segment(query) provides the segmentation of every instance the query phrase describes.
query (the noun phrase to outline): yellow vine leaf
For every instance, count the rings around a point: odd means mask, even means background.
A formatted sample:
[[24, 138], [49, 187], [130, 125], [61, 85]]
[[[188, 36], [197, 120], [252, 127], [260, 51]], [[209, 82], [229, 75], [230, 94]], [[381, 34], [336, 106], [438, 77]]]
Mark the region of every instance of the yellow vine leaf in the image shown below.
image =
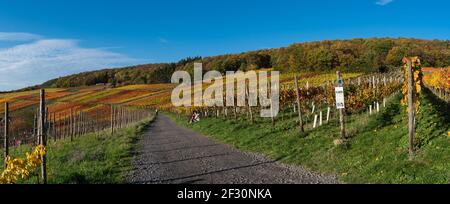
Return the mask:
[[0, 184], [13, 184], [17, 183], [21, 179], [26, 179], [29, 177], [30, 173], [34, 171], [41, 163], [41, 157], [46, 154], [46, 149], [43, 145], [39, 145], [30, 153], [26, 153], [25, 159], [19, 158], [12, 159], [9, 155], [5, 160], [6, 166], [7, 166], [0, 175]]
[[[413, 101], [415, 105], [415, 109], [417, 113], [419, 111], [420, 103], [419, 99], [423, 84], [422, 80], [423, 76], [422, 72], [421, 67], [420, 59], [417, 57], [411, 57], [410, 59], [412, 63], [411, 62], [411, 66], [413, 74]], [[404, 73], [404, 79], [405, 79], [403, 84], [402, 91], [404, 97], [401, 101], [402, 106], [407, 106], [408, 104], [408, 67], [406, 63], [405, 63], [403, 67]], [[407, 107], [405, 111], [409, 111]]]

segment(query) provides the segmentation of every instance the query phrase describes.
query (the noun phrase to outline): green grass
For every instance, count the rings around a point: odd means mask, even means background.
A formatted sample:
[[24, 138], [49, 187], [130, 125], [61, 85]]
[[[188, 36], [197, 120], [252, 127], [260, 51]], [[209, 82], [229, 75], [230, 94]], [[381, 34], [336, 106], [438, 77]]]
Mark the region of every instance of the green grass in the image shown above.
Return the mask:
[[[94, 134], [90, 134], [77, 138], [72, 142], [68, 140], [64, 140], [56, 142], [51, 142], [48, 146], [47, 164], [48, 174], [48, 183], [57, 184], [112, 184], [125, 182], [125, 173], [129, 171], [132, 166], [131, 161], [133, 151], [140, 136], [152, 119], [140, 123], [120, 130], [112, 137], [108, 131], [103, 132], [98, 135]], [[25, 152], [30, 152], [30, 146], [23, 146], [20, 148], [12, 150], [12, 156], [23, 156]], [[23, 183], [38, 183], [36, 174]]]
[[450, 105], [438, 100], [429, 91], [425, 90], [421, 99], [421, 111], [418, 115], [416, 153], [413, 158], [409, 159], [407, 147], [407, 119], [405, 109], [399, 104], [400, 95], [391, 98], [383, 111], [375, 116], [369, 117], [365, 114], [352, 116], [346, 125], [347, 130], [351, 133], [351, 137], [345, 145], [335, 147], [333, 140], [339, 138], [339, 128], [334, 122], [314, 130], [309, 130], [305, 133], [300, 133], [297, 127], [295, 118], [287, 119], [278, 122], [273, 128], [268, 120], [263, 121], [260, 119], [254, 126], [244, 119], [237, 121], [231, 119], [209, 118], [195, 124], [187, 124], [186, 119], [171, 115], [178, 123], [198, 131], [213, 138], [218, 141], [230, 144], [242, 150], [262, 153], [272, 158], [286, 163], [300, 165], [318, 172], [336, 174], [342, 182], [351, 183], [450, 183], [450, 138], [446, 135], [450, 128]]

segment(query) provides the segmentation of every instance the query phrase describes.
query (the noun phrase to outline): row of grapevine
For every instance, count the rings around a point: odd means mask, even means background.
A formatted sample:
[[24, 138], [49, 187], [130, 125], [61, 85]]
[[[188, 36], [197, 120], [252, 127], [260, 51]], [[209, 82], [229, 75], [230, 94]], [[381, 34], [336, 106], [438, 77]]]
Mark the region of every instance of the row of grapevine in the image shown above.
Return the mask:
[[[350, 78], [345, 81], [346, 109], [346, 115], [349, 115], [365, 111], [370, 112], [380, 110], [380, 106], [384, 106], [388, 97], [399, 91], [402, 83], [401, 73], [388, 73], [384, 74], [374, 74]], [[303, 114], [303, 123], [309, 128], [314, 128], [324, 123], [337, 118], [337, 114], [335, 106], [335, 97], [334, 82], [328, 81], [318, 86], [309, 86], [310, 83], [306, 82], [304, 87], [298, 89], [301, 113]], [[183, 115], [190, 115], [193, 111], [197, 111], [203, 117], [221, 117], [238, 120], [239, 119], [245, 119], [252, 122], [259, 120], [258, 117], [262, 108], [268, 108], [258, 106], [254, 107], [249, 105], [242, 107], [192, 107], [166, 108], [165, 110], [177, 113]], [[274, 125], [277, 119], [282, 121], [294, 117], [298, 114], [298, 107], [296, 103], [296, 91], [291, 82], [287, 81], [281, 83], [280, 98], [280, 108], [281, 114], [276, 118], [271, 119]]]
[[[99, 134], [100, 132], [108, 130], [113, 135], [117, 129], [125, 128], [144, 119], [149, 117], [151, 114], [146, 107], [115, 106], [113, 105], [99, 105], [94, 108], [86, 110], [73, 108], [56, 112], [50, 112], [45, 102], [45, 91], [42, 89], [40, 106], [35, 115], [33, 121], [33, 127], [16, 133], [10, 131], [11, 124], [22, 119], [21, 117], [10, 117], [9, 103], [5, 102], [4, 115], [2, 119], [0, 135], [3, 142], [3, 148], [5, 164], [5, 168], [0, 177], [0, 183], [14, 183], [20, 178], [25, 177], [19, 172], [26, 172], [30, 170], [29, 165], [25, 165], [25, 161], [35, 161], [29, 156], [28, 160], [18, 159], [10, 159], [9, 150], [12, 147], [28, 144], [32, 146], [38, 146], [37, 151], [41, 158], [40, 162], [42, 173], [42, 180], [46, 184], [45, 155], [45, 148], [48, 141], [68, 140], [72, 141], [81, 136], [91, 133]], [[24, 163], [24, 168], [18, 168]], [[38, 162], [31, 162], [35, 166]]]
[[[114, 118], [117, 128], [122, 128], [139, 120], [145, 116], [147, 112], [145, 108], [141, 108], [126, 106], [99, 105], [98, 107], [90, 110], [84, 110], [81, 108], [73, 108], [56, 112], [52, 112], [46, 111], [46, 125], [47, 123], [46, 131], [49, 138], [50, 139], [55, 141], [63, 139], [72, 139], [90, 133], [96, 132], [97, 133], [111, 128], [111, 115], [114, 115]], [[38, 118], [38, 109], [34, 115], [32, 127], [12, 128], [13, 127], [19, 127], [18, 123], [22, 123], [23, 117], [10, 117], [9, 122], [9, 146], [19, 146], [27, 144], [37, 144]], [[5, 123], [0, 123], [0, 139], [4, 140]]]
[[428, 74], [424, 76], [424, 85], [432, 91], [435, 95], [439, 97], [445, 101], [450, 102], [450, 68], [443, 68], [439, 69], [433, 70]]

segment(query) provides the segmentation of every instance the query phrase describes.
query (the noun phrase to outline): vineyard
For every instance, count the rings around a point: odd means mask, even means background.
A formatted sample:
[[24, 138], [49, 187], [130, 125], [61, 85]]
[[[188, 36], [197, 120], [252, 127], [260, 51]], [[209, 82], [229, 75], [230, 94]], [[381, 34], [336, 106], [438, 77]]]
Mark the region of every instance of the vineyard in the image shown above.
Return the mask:
[[[242, 107], [232, 108], [228, 107], [222, 108], [218, 107], [174, 108], [170, 102], [171, 90], [176, 86], [172, 84], [158, 84], [154, 85], [133, 85], [116, 88], [112, 88], [102, 85], [88, 87], [59, 89], [48, 89], [46, 93], [48, 108], [49, 119], [53, 125], [59, 127], [62, 135], [67, 136], [69, 129], [70, 117], [81, 118], [85, 117], [90, 119], [99, 118], [102, 128], [105, 129], [111, 110], [110, 105], [129, 107], [144, 107], [163, 110], [188, 115], [195, 109], [199, 110], [204, 116], [223, 115], [236, 118], [245, 117], [253, 121], [258, 114], [261, 107]], [[282, 112], [290, 113], [288, 117], [294, 117], [300, 108], [304, 114], [305, 122], [315, 127], [314, 122], [322, 124], [325, 119], [329, 120], [336, 117], [334, 91], [336, 74], [318, 74], [306, 73], [296, 76], [292, 74], [282, 74], [280, 80], [280, 108]], [[370, 114], [380, 110], [380, 107], [385, 107], [387, 99], [394, 94], [399, 92], [403, 82], [402, 73], [374, 74], [364, 75], [360, 73], [344, 73], [346, 104], [345, 114], [349, 116], [356, 113], [366, 112]], [[10, 125], [10, 133], [14, 144], [29, 143], [35, 139], [25, 135], [33, 135], [36, 131], [36, 112], [39, 101], [39, 93], [34, 91], [6, 94], [0, 94], [1, 103], [8, 102], [13, 119]], [[441, 79], [448, 79], [448, 70], [424, 69], [425, 77], [425, 84], [439, 96], [448, 99], [448, 83]], [[295, 84], [295, 78], [297, 78], [300, 105], [298, 107]], [[284, 120], [285, 114], [281, 114], [280, 120]], [[0, 111], [4, 113], [4, 107], [0, 106]], [[204, 89], [209, 86], [205, 83]], [[90, 130], [94, 127], [85, 127]], [[317, 114], [318, 120], [314, 121]]]
[[[303, 78], [299, 80], [292, 74], [281, 75], [280, 94], [280, 108], [282, 113], [279, 118], [272, 118], [273, 125], [278, 120], [283, 121], [297, 116], [299, 107], [303, 115], [303, 125], [312, 128], [316, 128], [326, 122], [329, 122], [338, 116], [335, 106], [335, 83], [332, 77], [336, 78], [336, 74], [307, 75], [311, 78]], [[371, 74], [365, 75], [357, 73], [351, 73], [349, 74], [344, 74], [345, 86], [344, 93], [346, 97], [346, 103], [348, 108], [345, 109], [345, 114], [350, 117], [354, 114], [365, 112], [369, 115], [380, 111], [380, 109], [386, 106], [387, 99], [400, 91], [403, 80], [401, 73]], [[176, 108], [164, 105], [157, 107], [170, 112], [175, 112], [184, 115], [188, 115], [194, 111], [200, 112], [203, 117], [220, 117], [234, 119], [234, 120], [245, 119], [249, 121], [256, 122], [261, 109], [266, 107], [256, 106], [239, 107], [235, 103], [235, 107], [210, 107], [206, 106], [202, 107]], [[298, 89], [298, 98], [296, 91]], [[262, 122], [265, 119], [261, 118]], [[237, 97], [238, 93], [234, 96]]]
[[[260, 107], [238, 107], [236, 111], [234, 107], [205, 107], [196, 109], [207, 119], [195, 124], [188, 124], [185, 118], [178, 115], [172, 116], [178, 123], [207, 135], [217, 140], [234, 146], [242, 150], [261, 153], [287, 163], [305, 166], [312, 170], [327, 173], [335, 173], [346, 182], [353, 183], [446, 183], [450, 180], [448, 176], [449, 162], [448, 157], [450, 142], [448, 138], [450, 134], [450, 104], [429, 86], [428, 68], [421, 69], [420, 62], [417, 58], [410, 58], [411, 66], [405, 63], [404, 70], [392, 73], [360, 75], [344, 79], [345, 111], [342, 112], [345, 132], [342, 134], [340, 111], [335, 108], [335, 81], [338, 76], [334, 75], [333, 82], [325, 80], [321, 83], [311, 86], [304, 78], [295, 84], [295, 78], [299, 79], [307, 74], [298, 74], [292, 77], [294, 81], [284, 81], [281, 85], [281, 112], [276, 118], [258, 118]], [[410, 66], [412, 70], [411, 74], [407, 73]], [[410, 76], [412, 86], [408, 87]], [[408, 93], [412, 93], [411, 99]], [[182, 110], [188, 112], [193, 110]]]
[[[176, 120], [185, 121], [194, 110], [200, 113], [201, 117], [214, 121], [226, 121], [235, 124], [248, 123], [249, 127], [262, 127], [286, 132], [288, 136], [291, 129], [303, 137], [313, 134], [331, 130], [331, 144], [338, 146], [345, 145], [375, 121], [387, 116], [395, 104], [400, 102], [399, 95], [407, 96], [408, 90], [405, 86], [407, 82], [404, 71], [397, 72], [363, 74], [365, 73], [301, 73], [281, 74], [280, 79], [280, 114], [267, 119], [258, 117], [263, 109], [268, 107], [254, 106], [217, 107], [213, 106], [175, 108], [171, 103], [171, 93], [176, 84], [131, 85], [114, 88], [106, 85], [72, 88], [46, 89], [44, 93], [34, 91], [0, 94], [0, 102], [7, 105], [0, 107], [3, 120], [0, 126], [0, 137], [4, 144], [6, 165], [27, 168], [27, 173], [4, 177], [3, 183], [15, 183], [39, 165], [46, 165], [35, 160], [37, 156], [44, 157], [46, 152], [40, 149], [49, 141], [56, 143], [60, 141], [75, 142], [84, 135], [91, 134], [98, 135], [105, 132], [112, 135], [117, 131], [150, 117], [150, 110], [161, 110], [176, 115]], [[419, 68], [414, 80], [419, 80], [413, 89], [418, 92], [426, 88], [443, 101], [450, 101], [450, 69]], [[13, 160], [8, 154], [8, 149], [25, 147], [29, 150], [38, 145], [38, 150], [33, 150], [34, 157]], [[342, 81], [343, 91], [345, 98], [345, 109], [337, 109], [335, 89], [338, 81]], [[430, 139], [423, 135], [424, 131], [419, 120], [419, 134], [412, 145], [413, 149], [425, 146]], [[443, 129], [439, 131], [438, 136], [448, 132], [448, 124], [444, 121]], [[417, 107], [428, 105], [419, 101], [420, 95], [414, 98]], [[6, 172], [17, 172], [21, 169], [6, 169]], [[421, 78], [423, 72], [424, 87], [422, 87]], [[203, 84], [204, 90], [212, 84]], [[31, 161], [31, 166], [26, 167], [27, 160]], [[417, 119], [425, 117], [419, 113]], [[248, 92], [235, 94], [242, 94], [248, 96]]]
[[[48, 134], [52, 140], [71, 138], [91, 132], [104, 130], [110, 126], [111, 115], [113, 115], [112, 108], [116, 106], [126, 110], [137, 108], [137, 109], [148, 108], [158, 109], [176, 112], [181, 112], [172, 106], [170, 99], [171, 91], [175, 86], [171, 84], [158, 84], [154, 85], [133, 85], [116, 88], [113, 88], [102, 85], [87, 87], [59, 89], [47, 89], [45, 95], [47, 106], [46, 112], [48, 124]], [[35, 144], [37, 140], [39, 106], [39, 91], [28, 91], [23, 92], [0, 94], [0, 101], [4, 103], [8, 102], [10, 118], [9, 122], [9, 138], [10, 146], [18, 146], [26, 144]], [[332, 102], [333, 98], [329, 98], [325, 101], [319, 101], [320, 96], [314, 93], [320, 90], [328, 89], [332, 86], [323, 86], [320, 88], [314, 87], [323, 83], [329, 83], [333, 75], [327, 74], [310, 74], [308, 78], [300, 80], [312, 88], [308, 88], [308, 100], [313, 104], [327, 103]], [[282, 104], [283, 108], [292, 106], [292, 89], [286, 89], [293, 84], [292, 75], [283, 75], [283, 79]], [[360, 73], [352, 73], [343, 75], [346, 80], [356, 76], [360, 76]], [[3, 138], [4, 125], [2, 122], [0, 132]], [[183, 109], [184, 114], [188, 114], [191, 110]], [[359, 80], [365, 81], [361, 85], [366, 84], [367, 79], [359, 78]], [[4, 106], [0, 106], [0, 111], [4, 113]], [[238, 112], [248, 113], [241, 108]], [[117, 114], [120, 115], [124, 111], [120, 110]], [[207, 88], [207, 84], [203, 87]]]
[[[27, 179], [31, 172], [35, 171], [35, 168], [41, 165], [41, 177], [44, 184], [47, 184], [46, 161], [46, 152], [45, 148], [49, 140], [56, 142], [62, 140], [71, 142], [80, 137], [92, 133], [98, 135], [102, 132], [106, 131], [110, 131], [110, 135], [114, 135], [115, 131], [122, 129], [150, 117], [150, 113], [147, 107], [137, 107], [98, 104], [85, 106], [85, 104], [78, 105], [65, 103], [64, 105], [59, 104], [50, 108], [46, 104], [46, 100], [52, 100], [56, 94], [46, 94], [45, 90], [41, 90], [37, 98], [37, 102], [39, 106], [33, 118], [32, 127], [28, 127], [23, 123], [24, 117], [10, 117], [10, 111], [9, 102], [5, 100], [4, 115], [2, 122], [1, 132], [4, 143], [3, 149], [4, 151], [4, 162], [5, 168], [0, 177], [0, 183], [16, 183], [21, 179]], [[26, 145], [37, 146], [35, 150], [30, 154], [26, 153], [26, 159], [12, 159], [9, 153], [9, 148], [19, 148]], [[34, 93], [31, 95], [19, 96], [21, 99], [28, 98], [29, 101], [35, 102]], [[13, 98], [18, 96], [14, 94]], [[13, 134], [9, 133], [11, 129]]]

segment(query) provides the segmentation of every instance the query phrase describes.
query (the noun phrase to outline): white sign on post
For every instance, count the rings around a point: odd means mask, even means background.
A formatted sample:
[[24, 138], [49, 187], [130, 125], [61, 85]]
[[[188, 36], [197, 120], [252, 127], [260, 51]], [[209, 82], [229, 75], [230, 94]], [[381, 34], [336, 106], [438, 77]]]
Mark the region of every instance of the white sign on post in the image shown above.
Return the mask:
[[344, 88], [342, 87], [337, 87], [335, 88], [336, 98], [336, 105], [337, 109], [345, 109], [345, 103], [344, 92]]

